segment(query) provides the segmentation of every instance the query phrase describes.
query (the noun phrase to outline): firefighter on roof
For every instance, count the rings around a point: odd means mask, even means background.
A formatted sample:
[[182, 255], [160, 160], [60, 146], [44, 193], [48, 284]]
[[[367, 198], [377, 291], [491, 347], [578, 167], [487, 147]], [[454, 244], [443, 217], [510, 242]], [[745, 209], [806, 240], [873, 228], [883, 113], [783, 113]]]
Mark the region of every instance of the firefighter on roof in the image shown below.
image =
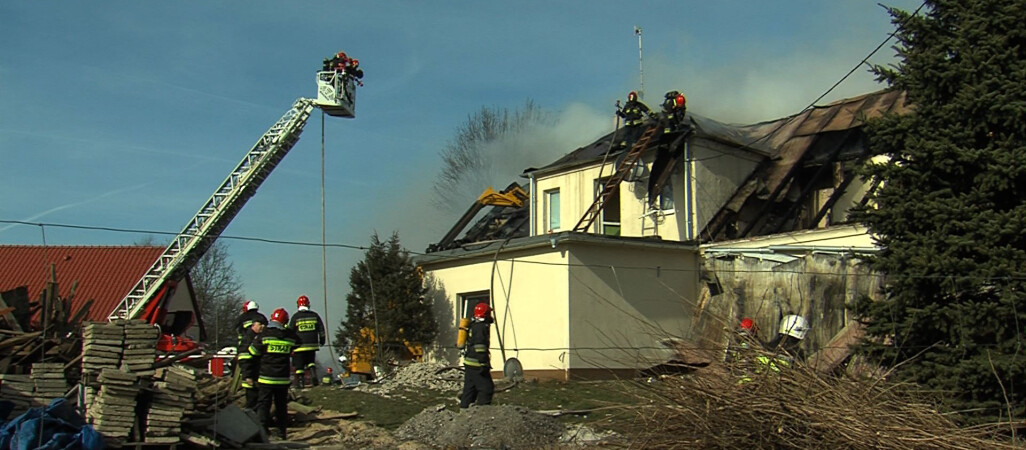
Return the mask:
[[295, 331], [299, 338], [299, 346], [295, 349], [294, 356], [295, 377], [298, 387], [302, 388], [306, 386], [305, 377], [309, 374], [312, 386], [316, 386], [320, 383], [316, 373], [316, 353], [326, 342], [326, 333], [321, 317], [309, 309], [310, 301], [307, 296], [301, 295], [297, 300], [298, 311], [294, 314], [288, 327]]
[[272, 402], [275, 410], [275, 419], [272, 423], [277, 426], [282, 438], [286, 438], [288, 392], [290, 381], [290, 356], [298, 342], [298, 337], [291, 329], [285, 328], [290, 316], [282, 307], [272, 313], [268, 326], [254, 338], [249, 350], [257, 367], [258, 405], [258, 414], [264, 427], [269, 429], [272, 424], [270, 413]]
[[620, 143], [620, 147], [630, 148], [641, 135], [644, 131], [643, 122], [644, 115], [651, 115], [651, 111], [648, 106], [638, 99], [638, 94], [634, 91], [629, 92], [627, 102], [620, 108], [618, 100], [616, 114], [624, 119], [624, 128], [623, 139]]
[[490, 360], [489, 349], [490, 343], [489, 330], [491, 322], [491, 308], [487, 303], [481, 302], [475, 306], [468, 334], [465, 353], [463, 358], [465, 373], [464, 387], [460, 399], [460, 409], [466, 409], [473, 403], [480, 405], [490, 405], [494, 391], [494, 385], [490, 372]]
[[670, 133], [681, 128], [684, 122], [686, 110], [686, 99], [684, 95], [678, 91], [670, 91], [665, 94], [664, 101], [662, 105], [663, 111], [662, 123], [664, 128], [663, 133]]

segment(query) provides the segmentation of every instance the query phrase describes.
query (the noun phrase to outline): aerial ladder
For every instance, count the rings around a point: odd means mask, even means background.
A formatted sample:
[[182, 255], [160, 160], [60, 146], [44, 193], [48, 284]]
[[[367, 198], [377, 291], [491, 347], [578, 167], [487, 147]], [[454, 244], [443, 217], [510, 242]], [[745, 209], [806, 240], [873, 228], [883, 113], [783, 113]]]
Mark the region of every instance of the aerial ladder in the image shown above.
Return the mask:
[[[179, 284], [213, 244], [263, 182], [298, 141], [310, 115], [315, 107], [319, 107], [327, 114], [338, 117], [355, 118], [355, 90], [356, 80], [342, 72], [320, 71], [316, 78], [318, 89], [316, 99], [298, 98], [287, 112], [266, 131], [193, 217], [174, 238], [159, 257], [109, 315], [108, 320], [127, 319], [143, 319], [161, 326], [166, 312], [166, 304]], [[175, 350], [181, 351], [195, 346], [195, 342], [184, 347], [176, 346]]]

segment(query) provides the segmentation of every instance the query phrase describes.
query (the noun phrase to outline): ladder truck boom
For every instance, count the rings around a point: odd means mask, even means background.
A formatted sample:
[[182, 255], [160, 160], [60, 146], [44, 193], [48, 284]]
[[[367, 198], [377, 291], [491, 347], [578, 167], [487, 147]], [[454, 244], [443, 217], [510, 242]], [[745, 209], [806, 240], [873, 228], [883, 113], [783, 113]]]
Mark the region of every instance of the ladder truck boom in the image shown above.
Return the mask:
[[292, 106], [256, 143], [193, 217], [113, 311], [108, 316], [108, 320], [140, 318], [148, 304], [170, 282], [180, 280], [193, 268], [267, 177], [298, 141], [310, 115], [316, 106], [329, 115], [354, 118], [355, 81], [336, 72], [328, 71], [317, 74], [318, 96], [316, 100], [304, 98], [297, 99]]

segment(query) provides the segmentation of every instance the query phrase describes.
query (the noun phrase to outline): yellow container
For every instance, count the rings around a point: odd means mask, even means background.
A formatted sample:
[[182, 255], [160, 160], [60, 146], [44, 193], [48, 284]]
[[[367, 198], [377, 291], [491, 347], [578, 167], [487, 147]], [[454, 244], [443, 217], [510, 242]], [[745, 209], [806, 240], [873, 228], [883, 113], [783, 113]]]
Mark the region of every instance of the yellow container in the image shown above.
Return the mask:
[[465, 347], [467, 341], [469, 329], [470, 322], [470, 318], [462, 318], [459, 323], [459, 329], [457, 339], [457, 348], [462, 349]]

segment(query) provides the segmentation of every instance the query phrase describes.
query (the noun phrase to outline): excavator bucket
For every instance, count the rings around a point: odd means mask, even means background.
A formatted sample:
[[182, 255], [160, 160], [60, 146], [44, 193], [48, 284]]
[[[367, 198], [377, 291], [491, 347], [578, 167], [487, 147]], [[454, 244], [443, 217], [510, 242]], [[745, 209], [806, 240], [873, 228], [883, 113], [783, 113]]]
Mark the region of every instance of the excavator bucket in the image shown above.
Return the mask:
[[317, 73], [317, 86], [318, 94], [315, 104], [330, 116], [351, 118], [355, 117], [355, 102], [356, 80], [342, 72], [332, 71], [322, 71]]

